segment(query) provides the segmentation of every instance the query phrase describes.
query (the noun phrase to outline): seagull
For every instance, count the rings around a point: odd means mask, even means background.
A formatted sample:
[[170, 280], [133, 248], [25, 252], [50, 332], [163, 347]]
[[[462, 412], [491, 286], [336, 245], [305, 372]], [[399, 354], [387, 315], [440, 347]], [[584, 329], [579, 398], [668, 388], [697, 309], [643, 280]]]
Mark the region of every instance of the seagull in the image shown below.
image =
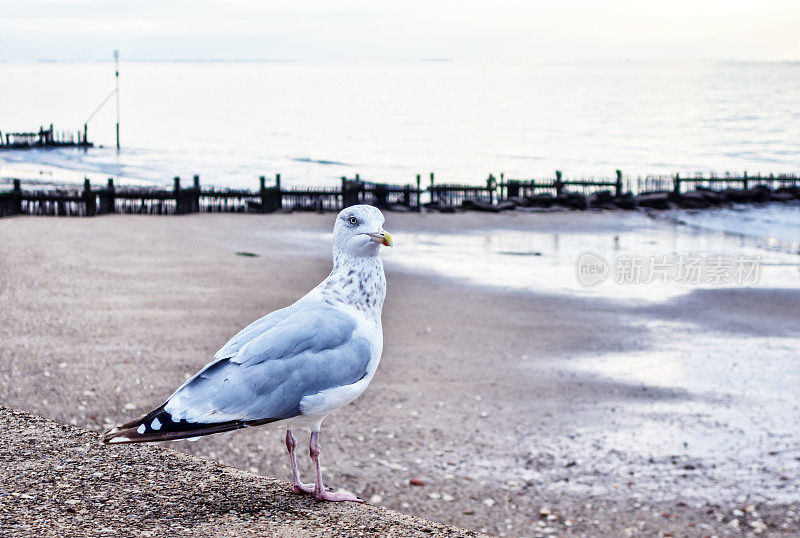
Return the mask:
[[[198, 437], [248, 427], [275, 423], [287, 427], [285, 440], [292, 471], [292, 491], [297, 494], [313, 494], [318, 501], [364, 501], [350, 493], [329, 491], [323, 484], [319, 461], [320, 448], [319, 433], [322, 422], [329, 414], [353, 401], [367, 388], [379, 364], [383, 341], [381, 315], [387, 285], [379, 252], [381, 245], [392, 247], [392, 235], [383, 229], [384, 217], [376, 207], [356, 204], [341, 211], [335, 221], [333, 243], [333, 268], [329, 276], [294, 304], [271, 313], [245, 327], [225, 344], [208, 364], [182, 385], [160, 406], [140, 418], [114, 428], [104, 434], [103, 442], [107, 444], [156, 442]], [[291, 428], [310, 430], [309, 452], [316, 472], [316, 483], [308, 484], [300, 481], [295, 455], [296, 441]]]

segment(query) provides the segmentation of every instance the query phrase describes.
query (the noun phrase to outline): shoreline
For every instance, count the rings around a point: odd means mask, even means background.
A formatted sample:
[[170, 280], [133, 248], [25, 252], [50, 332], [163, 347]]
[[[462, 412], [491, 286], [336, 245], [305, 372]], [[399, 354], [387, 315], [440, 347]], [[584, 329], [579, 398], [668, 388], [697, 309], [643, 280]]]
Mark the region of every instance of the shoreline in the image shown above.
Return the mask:
[[[353, 405], [329, 418], [323, 430], [323, 461], [334, 487], [342, 487], [401, 511], [485, 532], [535, 536], [549, 532], [615, 536], [629, 527], [646, 534], [661, 532], [724, 534], [736, 526], [764, 525], [773, 533], [800, 532], [800, 505], [784, 501], [797, 493], [795, 466], [794, 437], [784, 426], [795, 423], [797, 407], [785, 402], [773, 418], [764, 413], [765, 395], [736, 384], [729, 389], [711, 384], [722, 372], [730, 380], [749, 379], [767, 392], [782, 395], [798, 370], [786, 358], [800, 328], [790, 314], [800, 306], [800, 294], [758, 289], [711, 290], [643, 306], [590, 297], [505, 290], [410, 270], [387, 259], [388, 296], [384, 311], [385, 354], [372, 385]], [[330, 256], [327, 238], [332, 214], [303, 215], [140, 217], [115, 214], [101, 219], [8, 219], [0, 229], [0, 307], [10, 314], [0, 330], [0, 398], [6, 404], [97, 431], [157, 403], [244, 323], [293, 301], [327, 274]], [[456, 233], [517, 229], [607, 238], [628, 230], [650, 231], [660, 226], [639, 213], [564, 212], [551, 214], [387, 214], [386, 226], [397, 238], [396, 254], [402, 255], [403, 236], [419, 232]], [[178, 450], [270, 476], [289, 476], [279, 430], [257, 429], [171, 446]], [[726, 450], [715, 452], [698, 441], [705, 437]], [[256, 252], [260, 257], [237, 257], [235, 252]], [[411, 478], [422, 480], [425, 486], [409, 486]], [[757, 335], [772, 337], [769, 348]]]

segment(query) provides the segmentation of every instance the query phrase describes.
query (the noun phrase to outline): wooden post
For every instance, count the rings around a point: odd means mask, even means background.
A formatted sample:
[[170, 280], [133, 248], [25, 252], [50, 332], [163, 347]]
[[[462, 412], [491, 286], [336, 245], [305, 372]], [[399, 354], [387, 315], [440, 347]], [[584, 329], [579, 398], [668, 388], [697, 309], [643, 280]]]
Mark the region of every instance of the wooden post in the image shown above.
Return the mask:
[[184, 213], [184, 206], [182, 198], [180, 191], [180, 179], [177, 175], [174, 179], [174, 196], [176, 204], [176, 208], [175, 210], [176, 214], [180, 214]]
[[272, 210], [277, 210], [282, 209], [282, 196], [281, 177], [280, 173], [276, 173], [275, 180], [275, 186], [274, 193], [273, 197]]
[[259, 176], [259, 190], [260, 204], [260, 208], [259, 212], [263, 213], [267, 212], [267, 202], [268, 204], [267, 196], [266, 179], [264, 175]]
[[18, 214], [22, 213], [22, 196], [21, 183], [19, 179], [13, 179], [13, 193], [14, 197], [12, 209], [12, 214]]
[[416, 178], [416, 211], [420, 213], [422, 205], [421, 200], [421, 175], [417, 173]]
[[616, 169], [616, 183], [615, 188], [616, 192], [616, 196], [620, 196], [622, 195], [623, 187], [623, 176], [622, 171], [618, 169], [617, 171]]
[[115, 213], [115, 189], [114, 182], [113, 178], [108, 178], [107, 186], [106, 203], [107, 204], [105, 210], [106, 213]]
[[556, 170], [556, 179], [554, 183], [555, 191], [556, 189], [556, 194], [558, 195], [562, 193], [564, 187], [564, 183], [562, 181], [562, 172], [558, 170]]
[[[350, 182], [344, 175], [341, 179], [341, 196], [343, 208], [358, 204], [358, 185], [357, 180]], [[355, 178], [358, 178], [357, 174]]]
[[676, 195], [680, 193], [680, 185], [682, 180], [681, 179], [678, 173], [676, 173], [673, 179], [673, 193]]
[[120, 148], [119, 127], [120, 125], [120, 116], [119, 83], [119, 71], [118, 64], [119, 54], [116, 49], [114, 52], [115, 76], [115, 83], [116, 105], [116, 149], [119, 150]]
[[193, 177], [193, 191], [191, 201], [192, 203], [191, 212], [200, 212], [200, 197], [201, 191], [200, 180], [200, 176], [196, 174]]
[[747, 171], [744, 171], [743, 178], [743, 190], [748, 190], [748, 178]]
[[90, 180], [87, 178], [85, 178], [84, 185], [84, 190], [83, 195], [85, 206], [85, 216], [95, 216], [97, 208], [96, 205], [96, 199], [95, 195], [91, 190]]

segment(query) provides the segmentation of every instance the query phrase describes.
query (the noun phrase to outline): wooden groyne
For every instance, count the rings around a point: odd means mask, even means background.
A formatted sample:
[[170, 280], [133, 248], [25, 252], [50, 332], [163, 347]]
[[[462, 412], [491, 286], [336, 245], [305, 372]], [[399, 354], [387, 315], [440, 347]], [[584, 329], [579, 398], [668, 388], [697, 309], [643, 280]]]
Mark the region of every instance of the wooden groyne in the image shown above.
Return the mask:
[[110, 178], [104, 188], [96, 188], [86, 179], [82, 190], [74, 188], [61, 188], [45, 190], [23, 190], [20, 180], [14, 179], [11, 192], [0, 192], [0, 217], [13, 215], [88, 216], [111, 213], [140, 214], [184, 214], [202, 212], [244, 212], [267, 213], [284, 210], [295, 211], [337, 211], [354, 204], [369, 204], [391, 210], [417, 211], [421, 208], [419, 187], [410, 185], [394, 185], [362, 181], [357, 175], [354, 179], [342, 178], [341, 187], [319, 188], [283, 188], [279, 173], [272, 184], [268, 185], [264, 176], [259, 177], [259, 190], [202, 188], [199, 176], [195, 175], [191, 187], [183, 188], [179, 177], [175, 177], [172, 189], [144, 187], [117, 187]]
[[92, 147], [93, 145], [88, 139], [87, 128], [85, 124], [83, 132], [57, 131], [54, 130], [53, 124], [50, 124], [49, 128], [40, 127], [38, 132], [0, 132], [0, 150], [7, 149], [61, 148], [66, 147]]
[[496, 212], [513, 209], [539, 211], [555, 208], [580, 209], [634, 209], [638, 207], [654, 209], [686, 208], [697, 209], [731, 203], [800, 200], [800, 177], [794, 174], [780, 175], [736, 175], [654, 176], [633, 179], [627, 178], [618, 170], [614, 179], [604, 180], [565, 179], [559, 170], [552, 179], [517, 179], [489, 176], [483, 185], [436, 183], [432, 172], [429, 185], [423, 189], [419, 174], [414, 184], [402, 185], [364, 181], [357, 175], [353, 178], [342, 177], [339, 187], [315, 188], [282, 187], [280, 174], [268, 184], [265, 176], [260, 176], [257, 190], [202, 188], [199, 175], [194, 176], [191, 186], [183, 187], [179, 177], [175, 177], [172, 188], [116, 186], [111, 178], [105, 187], [96, 188], [86, 179], [82, 189], [65, 187], [46, 190], [23, 190], [20, 180], [14, 179], [12, 190], [0, 193], [0, 217], [17, 215], [90, 216], [111, 213], [142, 214], [183, 214], [203, 212], [239, 212], [268, 213], [278, 211], [337, 211], [354, 204], [370, 204], [386, 210], [407, 211], [436, 210], [446, 212], [469, 210]]

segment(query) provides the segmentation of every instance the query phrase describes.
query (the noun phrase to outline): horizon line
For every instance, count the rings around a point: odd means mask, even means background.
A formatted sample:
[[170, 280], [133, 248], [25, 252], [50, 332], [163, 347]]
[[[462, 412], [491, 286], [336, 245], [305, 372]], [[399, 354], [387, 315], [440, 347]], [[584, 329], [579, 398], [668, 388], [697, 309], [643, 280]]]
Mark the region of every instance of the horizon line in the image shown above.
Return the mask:
[[[684, 59], [639, 59], [629, 58], [607, 59], [583, 59], [541, 60], [514, 58], [490, 59], [473, 58], [469, 59], [445, 57], [398, 58], [371, 59], [361, 58], [324, 59], [298, 58], [146, 58], [142, 57], [128, 58], [121, 57], [120, 61], [135, 63], [374, 63], [378, 62], [399, 63], [501, 63], [562, 64], [606, 64], [610, 63], [653, 64], [723, 63], [736, 64], [789, 64], [800, 63], [800, 58], [794, 59], [724, 59], [706, 58]], [[0, 63], [111, 63], [115, 59], [110, 58], [46, 58], [24, 59], [0, 58]]]

